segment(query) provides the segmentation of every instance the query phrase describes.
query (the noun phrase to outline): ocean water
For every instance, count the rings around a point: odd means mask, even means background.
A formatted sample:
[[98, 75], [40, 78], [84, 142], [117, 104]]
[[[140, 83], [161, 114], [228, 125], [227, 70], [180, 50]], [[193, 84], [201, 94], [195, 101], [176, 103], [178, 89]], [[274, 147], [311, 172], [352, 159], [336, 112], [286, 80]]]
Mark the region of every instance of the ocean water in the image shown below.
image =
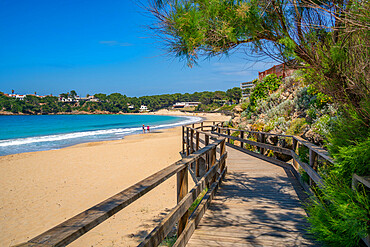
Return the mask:
[[202, 120], [196, 117], [159, 116], [157, 115], [37, 115], [33, 116], [0, 116], [0, 156], [19, 153], [46, 150], [57, 149], [81, 143], [97, 141], [122, 139], [125, 135], [141, 133], [143, 124], [150, 126], [150, 129], [154, 131], [158, 129], [173, 127]]

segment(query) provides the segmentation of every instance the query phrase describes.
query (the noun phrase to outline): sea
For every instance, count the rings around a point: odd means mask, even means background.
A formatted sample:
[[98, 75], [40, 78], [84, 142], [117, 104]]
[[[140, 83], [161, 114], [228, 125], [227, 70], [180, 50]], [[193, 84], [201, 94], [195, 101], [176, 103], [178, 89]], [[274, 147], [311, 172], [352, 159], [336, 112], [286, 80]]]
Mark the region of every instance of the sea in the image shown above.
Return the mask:
[[193, 123], [202, 120], [198, 117], [177, 116], [141, 115], [26, 115], [14, 115], [10, 116], [0, 116], [0, 156], [19, 153], [39, 151], [57, 149], [82, 143], [91, 142], [122, 139], [126, 135], [142, 133], [142, 125], [149, 125], [151, 131], [157, 131], [161, 129]]

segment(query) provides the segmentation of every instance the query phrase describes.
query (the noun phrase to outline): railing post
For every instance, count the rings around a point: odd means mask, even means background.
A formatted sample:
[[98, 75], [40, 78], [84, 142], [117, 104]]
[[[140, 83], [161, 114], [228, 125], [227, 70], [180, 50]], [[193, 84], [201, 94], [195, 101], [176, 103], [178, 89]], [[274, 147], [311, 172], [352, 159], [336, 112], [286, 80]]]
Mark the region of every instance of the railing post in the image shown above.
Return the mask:
[[185, 128], [186, 127], [182, 126], [182, 153], [185, 154]]
[[[230, 129], [227, 129], [227, 135], [230, 136]], [[230, 138], [228, 138], [228, 143], [230, 143]]]
[[190, 154], [189, 149], [190, 148], [189, 143], [189, 129], [190, 128], [186, 127], [186, 155], [188, 156]]
[[[215, 165], [216, 161], [216, 147], [210, 151], [210, 156], [211, 154], [210, 160], [210, 164], [209, 169], [210, 169]], [[212, 185], [215, 181], [216, 173], [215, 175], [211, 181], [211, 183]]]
[[[265, 135], [266, 134], [262, 133], [260, 135], [260, 141], [261, 143], [265, 143]], [[262, 154], [263, 155], [265, 151], [265, 148], [261, 148], [260, 150], [260, 154]]]
[[190, 153], [193, 153], [194, 151], [194, 129], [191, 129], [190, 134]]
[[[243, 139], [244, 139], [244, 132], [242, 129], [240, 132], [240, 138]], [[244, 148], [242, 147], [244, 147], [243, 143], [244, 144], [241, 140], [240, 145], [240, 147]]]
[[[225, 152], [225, 139], [221, 142], [220, 147], [220, 161], [221, 162], [221, 158], [222, 156]], [[220, 169], [221, 173], [224, 169], [226, 164], [226, 160], [224, 161], [221, 163], [220, 162]]]
[[217, 132], [220, 133], [221, 133], [221, 129], [217, 124]]
[[201, 131], [203, 131], [203, 122], [201, 122]]
[[[317, 170], [317, 153], [310, 149], [309, 150], [309, 164], [316, 172]], [[311, 186], [313, 181], [310, 177], [310, 184]]]
[[[208, 171], [209, 167], [209, 152], [207, 152], [206, 155], [206, 163], [205, 161], [206, 167], [206, 172]], [[209, 144], [209, 136], [207, 135], [205, 135], [205, 146], [208, 146]]]
[[[297, 154], [298, 146], [298, 142], [293, 136], [293, 146], [292, 148], [294, 153]], [[298, 169], [298, 163], [293, 157], [293, 164], [296, 169]]]
[[195, 126], [195, 124], [192, 124], [192, 128], [196, 127]]
[[[187, 195], [188, 191], [188, 166], [186, 166], [186, 167], [177, 173], [177, 203], [178, 203]], [[188, 221], [189, 214], [187, 210], [185, 213], [180, 219], [178, 223], [177, 236], [180, 236], [183, 231], [185, 228]]]
[[[198, 158], [195, 163], [195, 173], [198, 178], [199, 176], [199, 158]], [[199, 132], [196, 132], [196, 150], [199, 150]]]
[[195, 149], [196, 151], [199, 150], [199, 142], [200, 144], [199, 137], [199, 133], [197, 130], [196, 134], [196, 138], [195, 136], [196, 140], [196, 144]]

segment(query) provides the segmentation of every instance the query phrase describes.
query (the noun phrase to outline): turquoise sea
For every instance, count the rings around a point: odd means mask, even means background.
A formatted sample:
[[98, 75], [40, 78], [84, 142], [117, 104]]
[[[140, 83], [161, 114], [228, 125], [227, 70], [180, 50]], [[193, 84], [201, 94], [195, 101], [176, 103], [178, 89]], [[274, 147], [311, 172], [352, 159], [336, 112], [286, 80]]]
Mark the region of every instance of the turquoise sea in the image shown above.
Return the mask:
[[57, 149], [86, 142], [121, 139], [126, 135], [138, 133], [142, 132], [142, 125], [149, 125], [150, 129], [154, 131], [158, 129], [171, 127], [198, 121], [201, 119], [196, 117], [159, 116], [155, 115], [36, 115], [34, 116], [0, 116], [0, 156], [19, 153], [46, 150]]

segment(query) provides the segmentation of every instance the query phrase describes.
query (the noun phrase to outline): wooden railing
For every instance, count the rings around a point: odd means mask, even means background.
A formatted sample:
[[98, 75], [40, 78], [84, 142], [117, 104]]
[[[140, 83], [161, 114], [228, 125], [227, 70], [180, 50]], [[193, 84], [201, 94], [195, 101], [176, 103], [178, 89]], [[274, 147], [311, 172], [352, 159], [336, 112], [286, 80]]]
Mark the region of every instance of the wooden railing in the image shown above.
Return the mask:
[[[43, 247], [58, 246], [65, 246], [78, 238], [107, 219], [132, 203], [174, 175], [177, 174], [177, 204], [166, 217], [145, 239], [139, 246], [158, 246], [174, 226], [178, 222], [178, 240], [174, 246], [184, 246], [191, 235], [216, 191], [227, 170], [226, 165], [225, 139], [203, 131], [201, 129], [207, 128], [201, 123], [204, 128], [196, 129], [185, 125], [183, 129], [190, 129], [191, 133], [197, 136], [204, 135], [207, 144], [200, 148], [199, 139], [196, 145], [188, 146], [186, 156], [176, 162], [130, 187], [81, 213], [71, 218], [51, 229], [33, 238], [27, 242], [17, 245], [18, 247], [45, 246]], [[188, 192], [188, 171], [194, 163], [199, 165], [200, 160], [204, 160], [204, 156], [206, 161], [206, 169], [194, 187]], [[188, 209], [199, 195], [205, 188], [209, 188], [203, 199], [191, 216], [189, 217]], [[191, 135], [183, 135], [183, 145], [190, 142]], [[209, 138], [213, 138], [214, 142], [209, 144]], [[197, 173], [199, 177], [199, 168]], [[216, 155], [218, 152], [218, 160]]]
[[[295, 174], [307, 192], [312, 193], [312, 188], [316, 186], [322, 187], [323, 182], [321, 176], [318, 174], [319, 164], [333, 163], [333, 161], [326, 150], [311, 143], [298, 136], [276, 134], [230, 128], [223, 127], [223, 123], [218, 123], [213, 126], [212, 134], [227, 138], [227, 145], [231, 145], [240, 150], [272, 162], [287, 165], [293, 169]], [[292, 164], [290, 164], [268, 156], [272, 152], [292, 157]], [[302, 161], [298, 154], [298, 150], [303, 146], [308, 149], [308, 163]], [[309, 175], [308, 184], [302, 179], [299, 168], [301, 168]], [[248, 150], [247, 145], [255, 147], [255, 151]], [[275, 144], [269, 143], [267, 139], [275, 139]], [[234, 143], [238, 142], [239, 145], [232, 144], [232, 139]], [[290, 146], [290, 148], [284, 147], [285, 146]], [[291, 143], [291, 145], [287, 145], [287, 143]]]

